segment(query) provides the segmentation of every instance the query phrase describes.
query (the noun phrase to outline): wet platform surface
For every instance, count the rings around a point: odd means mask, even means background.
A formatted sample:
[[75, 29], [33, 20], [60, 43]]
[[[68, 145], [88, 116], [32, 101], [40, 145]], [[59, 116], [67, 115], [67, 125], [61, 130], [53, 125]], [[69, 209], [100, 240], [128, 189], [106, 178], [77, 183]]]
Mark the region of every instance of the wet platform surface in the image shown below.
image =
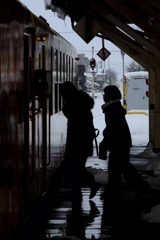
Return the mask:
[[[37, 212], [36, 216], [30, 221], [30, 227], [26, 228], [26, 234], [23, 233], [23, 239], [33, 239], [37, 240], [56, 239], [80, 239], [84, 240], [89, 239], [125, 239], [129, 240], [136, 239], [160, 239], [160, 223], [149, 223], [141, 220], [140, 218], [142, 213], [149, 212], [151, 207], [160, 203], [160, 193], [158, 192], [147, 193], [138, 197], [135, 191], [131, 190], [125, 183], [123, 183], [120, 191], [118, 197], [111, 202], [104, 201], [101, 196], [104, 192], [105, 187], [103, 186], [99, 189], [95, 197], [91, 200], [89, 200], [90, 188], [82, 188], [82, 200], [71, 200], [71, 190], [69, 186], [64, 186], [64, 185], [55, 191], [45, 194], [49, 196], [44, 198], [44, 202]], [[143, 151], [144, 147], [133, 147], [131, 150], [131, 161], [135, 166], [139, 166], [145, 164], [150, 160], [147, 159], [140, 159], [135, 157], [136, 154]], [[106, 161], [100, 160], [96, 156], [88, 159], [87, 163], [87, 167], [90, 167], [100, 169], [107, 171]], [[145, 173], [141, 173], [146, 179], [153, 177], [152, 174]]]

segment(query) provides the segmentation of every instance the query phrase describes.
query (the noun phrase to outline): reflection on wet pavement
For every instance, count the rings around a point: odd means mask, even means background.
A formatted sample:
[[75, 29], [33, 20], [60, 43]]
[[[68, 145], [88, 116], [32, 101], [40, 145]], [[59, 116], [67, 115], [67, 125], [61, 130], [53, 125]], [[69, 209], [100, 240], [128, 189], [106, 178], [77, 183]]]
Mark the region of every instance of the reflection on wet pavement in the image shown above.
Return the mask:
[[[149, 210], [153, 204], [160, 202], [160, 193], [151, 193], [136, 198], [136, 192], [129, 188], [125, 182], [122, 182], [122, 187], [117, 197], [113, 198], [107, 195], [105, 199], [101, 197], [105, 191], [105, 186], [102, 186], [98, 191], [95, 197], [91, 200], [89, 200], [90, 190], [89, 188], [82, 188], [82, 199], [72, 196], [70, 186], [63, 186], [64, 188], [58, 194], [58, 196], [53, 196], [53, 203], [48, 208], [46, 216], [42, 226], [39, 230], [37, 240], [56, 239], [90, 240], [95, 239], [99, 240], [108, 239], [118, 240], [122, 238], [124, 240], [130, 240], [140, 238], [144, 239], [148, 237], [153, 240], [160, 237], [159, 231], [160, 225], [146, 223], [140, 220], [141, 213]], [[86, 167], [101, 169], [107, 172], [107, 161], [100, 160], [95, 156], [88, 159]], [[136, 166], [142, 166], [147, 163], [148, 159], [138, 159], [134, 156], [144, 149], [135, 147], [131, 149], [131, 162]], [[147, 173], [141, 173], [147, 178], [153, 177]]]
[[80, 239], [99, 239], [101, 235], [101, 220], [103, 209], [103, 202], [100, 198], [100, 193], [104, 190], [100, 188], [93, 200], [89, 200], [89, 196], [90, 192], [89, 188], [82, 188], [82, 200], [78, 199], [69, 200], [65, 200], [65, 197], [58, 202], [57, 205], [50, 209], [47, 217], [45, 226], [44, 226], [42, 232], [41, 230], [40, 238], [52, 238], [58, 236], [74, 236]]

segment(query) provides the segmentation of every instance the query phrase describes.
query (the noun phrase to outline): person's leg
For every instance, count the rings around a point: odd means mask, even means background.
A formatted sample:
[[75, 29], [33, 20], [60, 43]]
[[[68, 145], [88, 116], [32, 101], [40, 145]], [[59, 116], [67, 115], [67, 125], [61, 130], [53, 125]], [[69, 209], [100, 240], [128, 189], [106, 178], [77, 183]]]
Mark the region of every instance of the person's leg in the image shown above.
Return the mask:
[[85, 154], [83, 155], [82, 153], [81, 158], [81, 163], [79, 167], [81, 175], [81, 182], [83, 186], [88, 186], [90, 189], [90, 194], [89, 199], [93, 198], [96, 194], [99, 188], [100, 188], [100, 184], [99, 183], [95, 181], [94, 175], [89, 172], [88, 171], [86, 168], [86, 162], [88, 157], [87, 153], [85, 156]]
[[109, 172], [108, 185], [107, 187], [109, 191], [115, 192], [119, 189], [121, 182], [121, 170], [120, 166], [121, 160], [121, 154], [120, 156], [119, 151], [111, 151], [109, 155], [108, 172]]
[[138, 190], [145, 189], [149, 189], [149, 186], [138, 171], [130, 162], [130, 149], [127, 150], [126, 150], [122, 153], [123, 157], [122, 172], [122, 173], [125, 179], [129, 185], [131, 187]]

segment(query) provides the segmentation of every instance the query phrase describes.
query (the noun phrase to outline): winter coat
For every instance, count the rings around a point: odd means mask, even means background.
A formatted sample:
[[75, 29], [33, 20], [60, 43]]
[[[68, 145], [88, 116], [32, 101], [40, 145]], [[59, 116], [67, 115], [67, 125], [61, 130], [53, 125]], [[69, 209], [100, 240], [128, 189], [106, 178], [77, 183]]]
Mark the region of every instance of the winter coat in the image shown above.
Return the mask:
[[66, 117], [67, 117], [68, 121], [67, 135], [66, 148], [65, 155], [66, 157], [70, 157], [75, 156], [80, 154], [81, 155], [92, 156], [93, 154], [93, 141], [95, 134], [94, 126], [93, 121], [93, 116], [91, 110], [93, 108], [94, 104], [94, 100], [86, 93], [81, 91], [77, 91], [77, 93], [73, 96], [66, 102], [64, 103], [63, 112]]
[[102, 105], [102, 109], [104, 114], [105, 114], [105, 119], [106, 127], [103, 132], [104, 140], [103, 138], [102, 144], [105, 145], [106, 150], [112, 151], [112, 150], [116, 151], [119, 149], [128, 149], [132, 147], [132, 143], [130, 131], [125, 117], [126, 113], [126, 111], [122, 106], [120, 100], [114, 100], [116, 101], [111, 101]]

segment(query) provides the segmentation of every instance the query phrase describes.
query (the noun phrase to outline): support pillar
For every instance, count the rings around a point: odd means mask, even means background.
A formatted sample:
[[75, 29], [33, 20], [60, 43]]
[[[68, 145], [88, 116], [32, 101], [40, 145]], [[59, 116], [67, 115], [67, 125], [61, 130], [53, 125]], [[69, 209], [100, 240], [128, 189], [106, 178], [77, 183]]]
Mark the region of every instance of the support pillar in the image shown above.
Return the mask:
[[160, 150], [160, 69], [156, 67], [155, 70], [155, 105], [154, 122], [154, 148], [157, 152], [158, 151]]
[[155, 105], [155, 72], [150, 69], [149, 72], [149, 77], [148, 75], [149, 83], [149, 142], [152, 142], [154, 146], [154, 121]]

